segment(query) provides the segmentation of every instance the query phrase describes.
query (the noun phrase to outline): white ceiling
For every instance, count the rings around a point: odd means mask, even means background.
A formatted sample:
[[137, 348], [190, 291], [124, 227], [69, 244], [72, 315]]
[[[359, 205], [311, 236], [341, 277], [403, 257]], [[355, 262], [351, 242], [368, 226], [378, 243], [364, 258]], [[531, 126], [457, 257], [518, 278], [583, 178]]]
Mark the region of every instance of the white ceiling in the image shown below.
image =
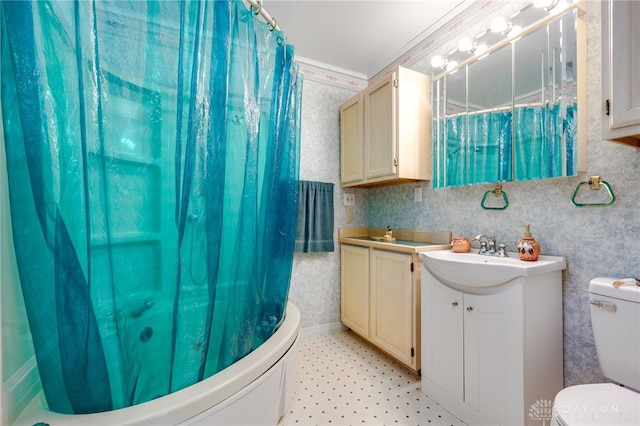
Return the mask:
[[374, 0], [263, 0], [263, 6], [286, 34], [288, 43], [295, 45], [296, 58], [310, 60], [342, 69], [368, 77], [374, 75], [417, 44], [476, 0], [416, 0], [412, 1]]

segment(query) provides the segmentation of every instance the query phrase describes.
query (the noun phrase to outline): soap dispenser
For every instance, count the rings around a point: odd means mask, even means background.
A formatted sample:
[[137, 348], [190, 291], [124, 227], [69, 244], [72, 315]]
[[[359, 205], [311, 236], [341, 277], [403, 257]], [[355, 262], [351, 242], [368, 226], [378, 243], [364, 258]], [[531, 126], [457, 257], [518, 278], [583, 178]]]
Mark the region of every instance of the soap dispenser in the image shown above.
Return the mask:
[[521, 260], [528, 261], [537, 261], [539, 256], [540, 250], [540, 246], [538, 242], [534, 239], [530, 231], [530, 224], [526, 224], [521, 226], [525, 228], [524, 235], [517, 245], [517, 251]]

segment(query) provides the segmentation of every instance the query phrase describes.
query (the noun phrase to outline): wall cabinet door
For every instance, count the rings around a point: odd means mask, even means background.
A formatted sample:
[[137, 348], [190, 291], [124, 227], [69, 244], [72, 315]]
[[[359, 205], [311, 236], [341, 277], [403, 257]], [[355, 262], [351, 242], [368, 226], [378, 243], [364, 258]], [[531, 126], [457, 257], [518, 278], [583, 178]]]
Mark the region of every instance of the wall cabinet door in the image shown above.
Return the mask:
[[602, 2], [602, 67], [603, 99], [605, 103], [605, 110], [602, 129], [603, 138], [635, 146], [640, 148], [640, 78], [638, 78], [638, 66], [640, 59], [640, 1], [616, 1]]
[[341, 147], [340, 155], [341, 163], [341, 183], [344, 184], [356, 182], [362, 182], [364, 178], [363, 165], [364, 146], [363, 133], [362, 96], [360, 93], [342, 105], [340, 111]]
[[341, 247], [341, 320], [345, 326], [362, 335], [368, 338], [369, 332], [369, 248], [342, 244]]
[[396, 121], [395, 117], [396, 107], [395, 101], [396, 97], [394, 82], [397, 82], [395, 72], [391, 75], [366, 89], [363, 94], [364, 106], [364, 140], [366, 141], [364, 149], [364, 173], [366, 179], [370, 179], [396, 175], [397, 170], [396, 133]]
[[412, 255], [373, 249], [371, 253], [371, 285], [370, 306], [371, 312], [370, 339], [381, 348], [408, 365], [414, 364], [413, 329], [413, 298], [412, 273], [411, 269]]

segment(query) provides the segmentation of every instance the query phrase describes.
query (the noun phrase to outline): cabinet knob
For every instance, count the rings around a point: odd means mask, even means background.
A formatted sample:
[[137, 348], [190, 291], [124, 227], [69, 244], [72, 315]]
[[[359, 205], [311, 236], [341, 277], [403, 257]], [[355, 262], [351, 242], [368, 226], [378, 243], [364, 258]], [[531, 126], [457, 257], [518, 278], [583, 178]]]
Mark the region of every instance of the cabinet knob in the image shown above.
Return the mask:
[[452, 302], [452, 306], [455, 306], [453, 307], [458, 306], [458, 302]]
[[473, 307], [470, 306], [465, 309], [470, 312], [471, 311], [473, 311]]

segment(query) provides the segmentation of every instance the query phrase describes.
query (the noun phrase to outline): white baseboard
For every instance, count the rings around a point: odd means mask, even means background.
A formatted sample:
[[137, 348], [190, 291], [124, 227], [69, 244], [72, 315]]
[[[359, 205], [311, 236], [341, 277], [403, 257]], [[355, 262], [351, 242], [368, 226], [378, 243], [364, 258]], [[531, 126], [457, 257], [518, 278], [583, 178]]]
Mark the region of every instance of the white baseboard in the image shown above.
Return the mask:
[[302, 328], [301, 327], [300, 334], [301, 338], [310, 337], [328, 334], [335, 332], [348, 330], [341, 322], [335, 322], [331, 323]]

